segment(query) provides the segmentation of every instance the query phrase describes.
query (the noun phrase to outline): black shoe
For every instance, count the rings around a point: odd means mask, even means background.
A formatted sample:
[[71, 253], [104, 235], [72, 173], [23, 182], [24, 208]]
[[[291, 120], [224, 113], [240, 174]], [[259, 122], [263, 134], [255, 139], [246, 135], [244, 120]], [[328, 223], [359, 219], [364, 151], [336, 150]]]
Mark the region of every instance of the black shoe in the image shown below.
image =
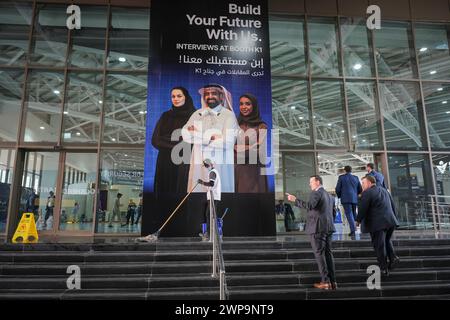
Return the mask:
[[338, 286], [337, 287], [337, 282], [331, 282], [331, 290], [337, 290]]
[[355, 236], [355, 232], [350, 232], [348, 235], [348, 236], [353, 237]]
[[391, 270], [393, 270], [396, 265], [400, 262], [400, 258], [397, 256], [392, 259], [394, 260], [390, 260], [388, 265], [388, 269]]

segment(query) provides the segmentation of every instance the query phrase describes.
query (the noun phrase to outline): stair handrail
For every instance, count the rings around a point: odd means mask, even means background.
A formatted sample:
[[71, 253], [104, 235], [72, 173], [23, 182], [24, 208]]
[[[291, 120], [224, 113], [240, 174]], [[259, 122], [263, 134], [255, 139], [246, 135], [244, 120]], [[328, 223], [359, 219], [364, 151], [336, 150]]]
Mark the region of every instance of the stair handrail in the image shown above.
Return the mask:
[[214, 198], [212, 190], [210, 190], [210, 230], [211, 236], [210, 240], [213, 244], [213, 266], [212, 277], [217, 278], [217, 273], [219, 273], [219, 296], [220, 300], [227, 300], [228, 296], [228, 293], [226, 281], [226, 275], [225, 266], [222, 247], [222, 240], [217, 231], [218, 229], [218, 224], [216, 210], [214, 203]]
[[[434, 229], [435, 233], [435, 238], [437, 239], [442, 232], [442, 227], [443, 225], [441, 221], [441, 214], [440, 212], [442, 208], [441, 207], [439, 200], [439, 198], [450, 198], [450, 196], [440, 195], [427, 195], [430, 197], [431, 201], [432, 212]], [[442, 215], [445, 220], [445, 215], [443, 210]]]

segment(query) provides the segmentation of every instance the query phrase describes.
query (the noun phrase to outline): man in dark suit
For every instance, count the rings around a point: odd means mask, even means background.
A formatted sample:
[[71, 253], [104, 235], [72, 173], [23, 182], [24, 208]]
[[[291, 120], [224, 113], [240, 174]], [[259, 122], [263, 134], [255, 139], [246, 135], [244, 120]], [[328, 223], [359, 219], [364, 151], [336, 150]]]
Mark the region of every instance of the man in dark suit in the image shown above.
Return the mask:
[[351, 166], [345, 166], [344, 169], [346, 173], [339, 176], [338, 181], [336, 187], [336, 193], [337, 197], [341, 199], [341, 203], [344, 208], [346, 217], [350, 227], [350, 232], [349, 236], [354, 237], [355, 235], [355, 229], [356, 208], [358, 201], [358, 196], [362, 191], [361, 185], [359, 181], [358, 177], [351, 174], [352, 170]]
[[317, 175], [310, 177], [309, 183], [311, 190], [308, 202], [298, 199], [292, 195], [287, 193], [288, 200], [292, 202], [298, 207], [307, 209], [307, 220], [305, 228], [305, 232], [310, 235], [311, 244], [321, 276], [321, 282], [314, 284], [314, 287], [326, 290], [337, 288], [335, 273], [334, 259], [331, 249], [332, 234], [336, 231], [334, 227], [334, 220], [335, 216], [334, 212], [334, 198], [329, 195], [322, 186], [322, 178]]
[[376, 181], [376, 185], [383, 188], [387, 189], [387, 188], [384, 181], [384, 177], [381, 173], [374, 170], [374, 164], [372, 163], [368, 163], [366, 166], [367, 174], [368, 176], [372, 176], [374, 177]]
[[362, 232], [366, 233], [370, 233], [373, 245], [380, 268], [384, 275], [388, 275], [388, 269], [392, 269], [395, 264], [399, 262], [399, 258], [396, 256], [391, 239], [395, 228], [398, 227], [398, 221], [396, 217], [396, 212], [391, 195], [385, 188], [377, 186], [374, 176], [365, 176], [362, 180], [362, 185], [363, 191], [359, 207], [358, 215], [356, 219], [358, 225], [362, 222]]

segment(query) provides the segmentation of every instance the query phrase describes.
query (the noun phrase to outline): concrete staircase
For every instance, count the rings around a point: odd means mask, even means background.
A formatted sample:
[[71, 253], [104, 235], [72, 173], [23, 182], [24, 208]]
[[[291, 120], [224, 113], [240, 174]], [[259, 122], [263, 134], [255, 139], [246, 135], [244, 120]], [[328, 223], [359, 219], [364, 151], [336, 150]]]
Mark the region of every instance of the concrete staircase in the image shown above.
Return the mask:
[[[173, 239], [164, 239], [154, 244], [136, 244], [132, 243], [114, 244], [44, 244], [24, 245], [0, 244], [0, 300], [11, 299], [137, 299], [219, 299], [219, 281], [211, 277], [212, 259], [211, 244], [194, 239]], [[353, 241], [337, 241], [333, 242], [339, 290], [333, 291], [322, 291], [311, 287], [313, 283], [319, 281], [319, 274], [308, 242], [292, 238], [287, 241], [270, 238], [228, 238], [223, 243], [229, 299], [432, 299], [450, 299], [450, 239], [395, 240], [394, 244], [401, 261], [388, 278], [382, 278], [381, 290], [369, 290], [366, 285], [368, 265], [377, 264], [369, 240]], [[67, 269], [72, 264], [81, 268], [81, 290], [68, 290], [66, 282], [69, 276]]]

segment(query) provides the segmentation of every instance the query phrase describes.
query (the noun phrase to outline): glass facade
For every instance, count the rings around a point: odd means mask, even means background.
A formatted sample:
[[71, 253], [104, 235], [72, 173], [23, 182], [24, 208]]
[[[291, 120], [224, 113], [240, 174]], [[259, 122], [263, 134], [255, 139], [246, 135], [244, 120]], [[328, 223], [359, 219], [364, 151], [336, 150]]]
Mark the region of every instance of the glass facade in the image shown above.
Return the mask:
[[[17, 159], [24, 159], [20, 196], [20, 212], [34, 211], [41, 233], [136, 234], [140, 232], [139, 222], [144, 156], [149, 46], [149, 8], [108, 5], [82, 5], [82, 30], [67, 30], [65, 4], [30, 2], [1, 2], [0, 8], [0, 180], [2, 188], [0, 203], [0, 234], [5, 232], [12, 180]], [[277, 200], [286, 192], [307, 193], [307, 177], [316, 172], [328, 177], [331, 192], [333, 181], [347, 163], [359, 168], [372, 161], [387, 177], [387, 182], [401, 213], [402, 226], [416, 228], [424, 218], [414, 212], [420, 201], [430, 195], [450, 195], [446, 175], [440, 171], [450, 160], [450, 58], [449, 54], [450, 22], [383, 20], [381, 30], [367, 30], [365, 16], [355, 17], [340, 15], [323, 17], [314, 13], [303, 15], [277, 13], [269, 16], [273, 122], [280, 133], [281, 167], [275, 178]], [[122, 193], [120, 214], [112, 214], [118, 192]]]

